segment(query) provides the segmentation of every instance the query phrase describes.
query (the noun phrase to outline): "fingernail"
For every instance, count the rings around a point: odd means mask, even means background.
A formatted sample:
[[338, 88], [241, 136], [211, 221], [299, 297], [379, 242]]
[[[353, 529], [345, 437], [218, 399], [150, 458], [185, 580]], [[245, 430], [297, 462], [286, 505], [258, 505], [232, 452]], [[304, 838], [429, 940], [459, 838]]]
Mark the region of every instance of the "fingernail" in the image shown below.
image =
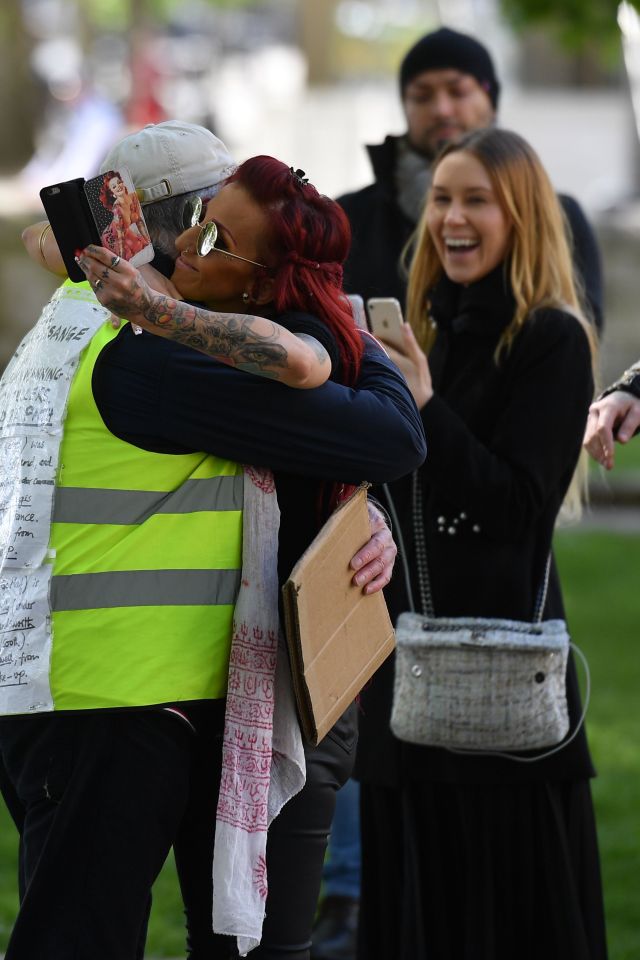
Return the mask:
[[356, 583], [359, 585], [363, 583], [365, 579], [365, 575], [363, 574], [358, 574], [355, 578]]
[[82, 254], [82, 249], [79, 249], [79, 248], [74, 251], [75, 257], [77, 260]]
[[359, 558], [355, 558], [352, 562], [352, 567], [355, 569], [359, 569], [362, 565], [362, 560]]

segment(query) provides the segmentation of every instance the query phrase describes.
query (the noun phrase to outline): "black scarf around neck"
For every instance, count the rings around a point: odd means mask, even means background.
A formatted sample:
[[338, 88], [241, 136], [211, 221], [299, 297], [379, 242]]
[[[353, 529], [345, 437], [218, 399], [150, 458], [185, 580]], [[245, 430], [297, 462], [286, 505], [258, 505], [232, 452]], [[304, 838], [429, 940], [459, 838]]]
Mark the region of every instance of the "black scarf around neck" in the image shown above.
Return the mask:
[[507, 274], [508, 266], [504, 261], [483, 278], [469, 285], [464, 285], [453, 282], [444, 274], [430, 294], [431, 314], [439, 329], [447, 329], [454, 333], [468, 332], [478, 336], [497, 337], [512, 321], [516, 307], [516, 303]]

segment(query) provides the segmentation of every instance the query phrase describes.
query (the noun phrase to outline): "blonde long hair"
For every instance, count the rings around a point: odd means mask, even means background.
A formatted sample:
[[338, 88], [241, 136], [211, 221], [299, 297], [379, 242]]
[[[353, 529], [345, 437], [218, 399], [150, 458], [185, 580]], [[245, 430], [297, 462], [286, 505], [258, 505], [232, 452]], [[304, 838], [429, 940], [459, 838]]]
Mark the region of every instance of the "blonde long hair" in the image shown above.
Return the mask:
[[[587, 333], [595, 376], [597, 344], [593, 329], [582, 303], [582, 294], [577, 287], [568, 239], [568, 228], [563, 211], [544, 168], [532, 147], [516, 133], [501, 129], [489, 128], [467, 134], [461, 141], [446, 146], [435, 161], [433, 173], [445, 157], [457, 152], [465, 152], [476, 158], [487, 172], [499, 203], [512, 225], [512, 245], [505, 263], [516, 304], [513, 319], [500, 336], [495, 355], [496, 364], [508, 349], [523, 326], [538, 308], [554, 307], [574, 315]], [[429, 310], [429, 294], [443, 274], [443, 268], [427, 224], [428, 197], [416, 233], [409, 269], [407, 300], [407, 317], [422, 348], [428, 354], [435, 341], [437, 332]], [[586, 459], [583, 453], [563, 506], [563, 517], [579, 516], [580, 504], [586, 493]]]

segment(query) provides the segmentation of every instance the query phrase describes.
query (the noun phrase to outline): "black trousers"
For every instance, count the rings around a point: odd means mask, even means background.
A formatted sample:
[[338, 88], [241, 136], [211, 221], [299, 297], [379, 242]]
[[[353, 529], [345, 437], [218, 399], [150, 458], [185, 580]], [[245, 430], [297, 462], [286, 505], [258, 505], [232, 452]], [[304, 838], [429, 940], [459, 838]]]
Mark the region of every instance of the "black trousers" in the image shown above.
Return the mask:
[[[289, 801], [270, 827], [267, 844], [268, 893], [261, 945], [249, 954], [253, 960], [308, 960], [311, 943], [311, 932], [320, 890], [324, 858], [335, 807], [336, 792], [346, 781], [352, 772], [357, 736], [357, 715], [354, 703], [318, 746], [306, 748], [307, 779], [303, 790]], [[218, 785], [206, 756], [194, 765], [194, 780], [187, 811], [174, 846], [174, 850], [187, 921], [189, 960], [228, 960], [237, 956], [234, 939], [213, 934], [211, 926], [212, 862]]]
[[70, 715], [0, 718], [0, 750], [10, 790], [24, 809], [20, 846], [21, 907], [6, 952], [6, 960], [136, 960], [144, 941], [152, 885], [166, 858], [186, 808], [194, 739], [187, 725], [176, 717], [160, 711], [96, 712]]
[[[151, 888], [174, 841], [179, 877], [185, 903], [191, 960], [222, 960], [236, 956], [234, 940], [211, 933], [213, 839], [220, 767], [223, 702], [217, 700], [188, 709], [197, 734], [176, 716], [162, 711], [97, 712], [69, 715], [0, 718], [0, 752], [6, 775], [5, 795], [23, 816], [20, 847], [21, 904], [5, 960], [140, 960], [143, 954]], [[269, 890], [262, 945], [251, 955], [256, 960], [307, 960], [326, 846], [335, 804], [335, 793], [351, 774], [356, 742], [356, 719], [353, 705], [318, 747], [307, 750], [307, 784], [287, 805], [271, 827], [267, 850]]]

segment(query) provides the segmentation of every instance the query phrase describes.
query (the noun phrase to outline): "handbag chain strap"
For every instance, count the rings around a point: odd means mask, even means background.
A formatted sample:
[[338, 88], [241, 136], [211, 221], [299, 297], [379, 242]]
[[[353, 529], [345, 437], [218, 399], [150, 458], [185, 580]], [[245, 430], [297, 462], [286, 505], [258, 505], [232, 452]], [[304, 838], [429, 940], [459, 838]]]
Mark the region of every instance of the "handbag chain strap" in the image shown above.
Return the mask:
[[[414, 540], [418, 583], [422, 613], [429, 618], [435, 618], [435, 613], [428, 566], [423, 503], [423, 490], [419, 478], [418, 470], [412, 474], [412, 513], [414, 532]], [[551, 559], [551, 552], [547, 558], [543, 580], [537, 595], [533, 620], [535, 624], [541, 622], [547, 597]], [[408, 568], [405, 572], [410, 597], [411, 591]]]
[[[431, 618], [435, 617], [428, 567], [423, 509], [423, 494], [417, 470], [412, 474], [412, 514], [414, 527], [415, 552], [421, 603], [423, 615]], [[581, 660], [585, 673], [585, 693], [582, 711], [574, 730], [558, 745], [534, 756], [521, 756], [517, 754], [500, 751], [479, 751], [448, 748], [450, 752], [462, 755], [493, 756], [524, 763], [532, 763], [547, 758], [563, 749], [574, 740], [584, 723], [589, 704], [591, 687], [589, 665], [582, 651], [572, 642], [571, 647]], [[394, 502], [387, 484], [382, 484], [395, 528], [393, 533], [398, 543], [406, 584], [410, 610], [416, 613], [406, 551], [399, 521]], [[533, 622], [540, 622], [546, 602], [550, 570], [551, 553], [548, 554], [543, 581], [538, 594]]]
[[423, 504], [423, 495], [422, 486], [419, 480], [418, 471], [414, 471], [412, 478], [412, 512], [414, 531], [414, 538], [417, 570], [421, 604], [423, 614], [431, 618], [435, 617], [428, 565], [426, 543]]

